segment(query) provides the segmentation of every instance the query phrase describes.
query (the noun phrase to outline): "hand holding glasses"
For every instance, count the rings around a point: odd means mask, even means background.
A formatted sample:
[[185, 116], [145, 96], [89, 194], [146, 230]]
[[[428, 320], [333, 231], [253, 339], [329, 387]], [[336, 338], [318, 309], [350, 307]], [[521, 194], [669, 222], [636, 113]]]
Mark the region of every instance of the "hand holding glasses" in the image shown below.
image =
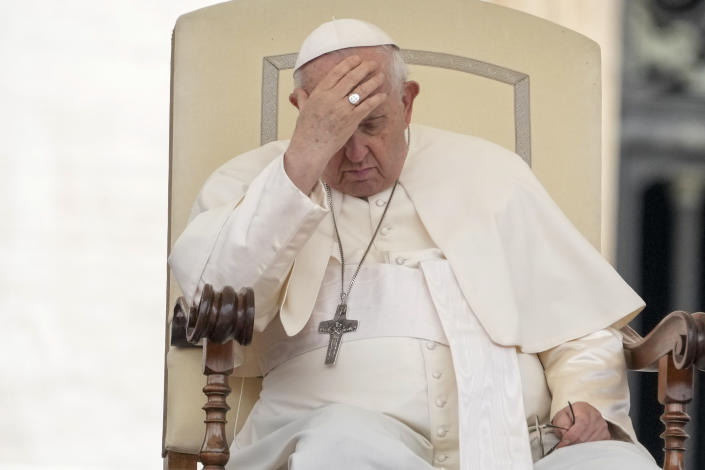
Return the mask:
[[[555, 431], [568, 431], [569, 428], [559, 426], [549, 423], [543, 424], [539, 424], [539, 418], [535, 415], [535, 424], [528, 427], [530, 438], [532, 445], [532, 453], [535, 459], [542, 458], [553, 452], [557, 447], [561, 440], [562, 433], [558, 433]], [[572, 425], [575, 424], [575, 416], [572, 403], [568, 401], [568, 407]], [[534, 444], [537, 444], [539, 451], [536, 453]]]

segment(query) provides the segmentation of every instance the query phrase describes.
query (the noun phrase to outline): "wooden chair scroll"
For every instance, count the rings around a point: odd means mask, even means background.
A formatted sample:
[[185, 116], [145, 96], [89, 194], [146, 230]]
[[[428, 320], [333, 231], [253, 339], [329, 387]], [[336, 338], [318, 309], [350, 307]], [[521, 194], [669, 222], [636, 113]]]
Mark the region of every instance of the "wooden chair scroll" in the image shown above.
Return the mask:
[[[203, 390], [208, 400], [203, 408], [206, 413], [206, 431], [199, 457], [204, 470], [222, 470], [229, 459], [229, 450], [225, 432], [226, 414], [229, 409], [225, 399], [231, 391], [228, 380], [234, 369], [233, 350], [235, 340], [242, 345], [249, 345], [252, 339], [254, 324], [254, 294], [252, 289], [246, 287], [236, 294], [232, 288], [226, 287], [220, 292], [215, 292], [211, 285], [205, 284], [199, 305], [188, 308], [183, 297], [179, 298], [175, 308], [172, 324], [172, 345], [184, 347], [197, 344], [203, 340], [203, 372], [207, 377], [207, 382]], [[196, 466], [195, 456], [174, 453], [171, 457], [179, 470], [195, 470]]]
[[658, 371], [658, 400], [665, 407], [661, 419], [666, 428], [660, 437], [664, 440], [664, 470], [685, 470], [685, 460], [684, 456], [688, 435], [684, 429], [690, 418], [686, 411], [686, 406], [693, 398], [693, 376], [695, 369], [705, 371], [705, 313], [698, 312], [691, 315], [682, 311], [676, 311], [666, 316], [644, 339], [629, 327], [622, 328], [624, 350], [628, 368], [636, 370]]

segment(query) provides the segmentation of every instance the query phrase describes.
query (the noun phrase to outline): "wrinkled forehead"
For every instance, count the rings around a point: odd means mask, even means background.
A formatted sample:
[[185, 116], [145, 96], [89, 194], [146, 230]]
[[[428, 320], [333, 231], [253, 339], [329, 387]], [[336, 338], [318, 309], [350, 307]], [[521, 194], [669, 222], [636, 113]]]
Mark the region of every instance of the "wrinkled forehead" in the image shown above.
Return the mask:
[[391, 66], [392, 56], [389, 49], [381, 46], [370, 46], [368, 47], [356, 47], [341, 49], [327, 53], [305, 64], [299, 71], [301, 78], [301, 83], [306, 91], [309, 92], [337, 65], [349, 56], [356, 55], [360, 56], [363, 61], [371, 60], [377, 63], [377, 71], [387, 74]]

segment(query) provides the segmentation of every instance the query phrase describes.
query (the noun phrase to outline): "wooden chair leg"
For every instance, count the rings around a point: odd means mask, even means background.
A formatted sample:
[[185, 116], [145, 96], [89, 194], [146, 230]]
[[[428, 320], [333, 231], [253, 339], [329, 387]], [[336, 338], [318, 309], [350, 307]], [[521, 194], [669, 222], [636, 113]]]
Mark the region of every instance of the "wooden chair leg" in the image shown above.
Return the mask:
[[179, 299], [174, 311], [174, 321], [172, 325], [172, 344], [174, 337], [180, 337], [178, 345], [197, 344], [203, 339], [203, 373], [208, 379], [203, 391], [208, 399], [203, 407], [206, 413], [206, 430], [199, 456], [204, 470], [223, 470], [230, 456], [225, 427], [228, 407], [226, 400], [231, 391], [228, 380], [234, 369], [234, 342], [244, 346], [251, 344], [254, 328], [254, 291], [250, 288], [243, 288], [237, 293], [231, 287], [226, 287], [220, 292], [215, 292], [211, 285], [205, 284], [199, 304], [189, 308], [183, 298]]
[[203, 408], [206, 412], [206, 432], [200, 454], [200, 459], [204, 466], [202, 470], [223, 470], [229, 459], [229, 450], [226, 435], [225, 426], [227, 422], [226, 415], [229, 408], [226, 402], [226, 398], [231, 391], [227, 378], [232, 374], [234, 367], [233, 353], [235, 348], [233, 340], [220, 344], [204, 339], [204, 373], [207, 377], [207, 383], [203, 390], [207, 397], [207, 401]]
[[164, 461], [164, 470], [197, 470], [197, 465], [198, 457], [197, 455], [181, 453], [171, 451], [167, 451]]
[[693, 367], [680, 370], [676, 369], [671, 352], [659, 360], [658, 385], [658, 400], [665, 408], [660, 420], [665, 424], [665, 429], [661, 437], [664, 441], [664, 470], [685, 470], [685, 459], [686, 441], [689, 437], [684, 428], [691, 419], [686, 411], [686, 406], [693, 398]]

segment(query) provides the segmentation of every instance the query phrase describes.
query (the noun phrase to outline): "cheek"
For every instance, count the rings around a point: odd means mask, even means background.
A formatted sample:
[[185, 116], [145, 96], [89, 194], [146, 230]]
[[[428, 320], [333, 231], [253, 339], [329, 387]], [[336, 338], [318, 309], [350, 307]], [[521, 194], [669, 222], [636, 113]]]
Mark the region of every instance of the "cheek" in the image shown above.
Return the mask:
[[403, 165], [406, 155], [406, 143], [405, 136], [401, 138], [388, 138], [380, 148], [380, 151], [384, 152], [377, 155], [385, 155], [386, 158], [381, 159], [380, 166], [393, 172], [398, 172]]
[[379, 167], [384, 168], [388, 168], [392, 162], [394, 151], [394, 147], [391, 143], [389, 136], [379, 136], [369, 147], [376, 160]]

